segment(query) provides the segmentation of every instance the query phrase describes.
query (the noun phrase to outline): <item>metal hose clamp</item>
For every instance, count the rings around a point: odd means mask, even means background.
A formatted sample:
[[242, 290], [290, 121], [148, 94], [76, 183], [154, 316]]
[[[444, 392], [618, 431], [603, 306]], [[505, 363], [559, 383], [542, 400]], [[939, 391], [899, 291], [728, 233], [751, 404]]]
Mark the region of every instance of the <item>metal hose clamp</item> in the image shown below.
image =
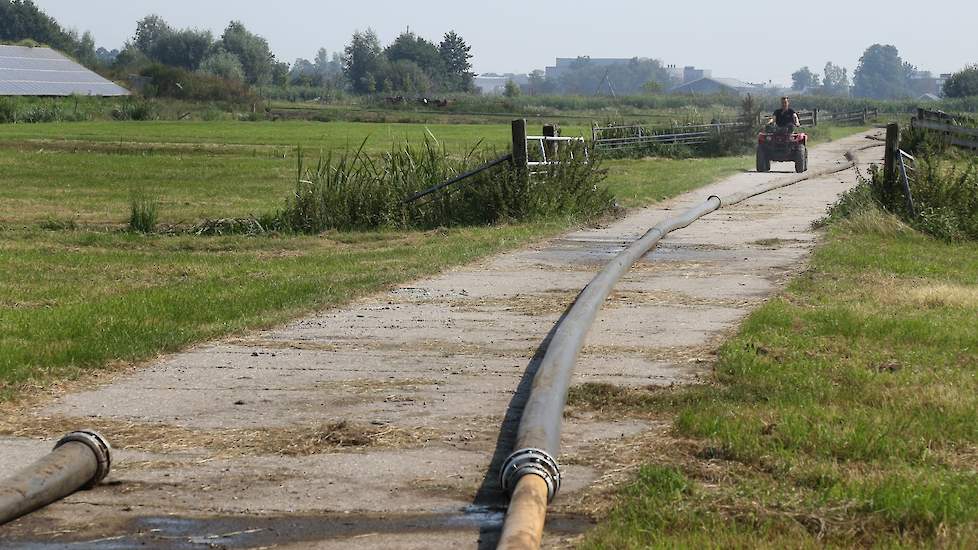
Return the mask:
[[561, 475], [558, 462], [548, 452], [538, 449], [523, 449], [515, 452], [508, 457], [500, 471], [500, 483], [503, 489], [510, 493], [514, 490], [520, 479], [526, 475], [536, 475], [544, 479], [548, 487], [548, 502], [553, 502], [561, 487]]
[[97, 464], [96, 474], [83, 488], [87, 490], [95, 487], [109, 474], [111, 466], [111, 447], [107, 440], [100, 434], [93, 430], [81, 430], [69, 434], [58, 441], [54, 448], [55, 450], [69, 443], [74, 442], [81, 443], [87, 446], [92, 451], [96, 458]]

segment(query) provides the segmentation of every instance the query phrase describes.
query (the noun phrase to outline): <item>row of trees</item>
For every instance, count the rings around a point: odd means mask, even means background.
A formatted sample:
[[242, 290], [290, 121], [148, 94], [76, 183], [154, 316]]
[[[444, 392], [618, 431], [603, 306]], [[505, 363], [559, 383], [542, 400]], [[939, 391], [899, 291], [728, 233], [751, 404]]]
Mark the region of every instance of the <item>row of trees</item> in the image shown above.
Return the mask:
[[806, 66], [792, 74], [793, 90], [800, 91], [806, 91], [812, 94], [832, 96], [849, 96], [851, 86], [848, 70], [829, 61], [825, 66], [823, 75], [813, 72]]
[[434, 91], [472, 91], [471, 49], [458, 34], [449, 31], [438, 45], [408, 31], [401, 34], [387, 48], [382, 48], [376, 34], [371, 30], [355, 33], [343, 54], [331, 54], [321, 48], [313, 60], [299, 58], [291, 65], [277, 60], [265, 39], [251, 32], [240, 22], [232, 21], [219, 38], [215, 39], [210, 31], [195, 29], [174, 29], [159, 16], [150, 15], [138, 22], [136, 32], [116, 61], [117, 66], [131, 66], [153, 62], [256, 85], [293, 85], [338, 88], [349, 86], [355, 93], [426, 93]]
[[0, 0], [0, 41], [9, 43], [30, 42], [45, 44], [70, 54], [84, 64], [92, 66], [98, 63], [94, 38], [90, 32], [79, 35], [76, 31], [63, 29], [56, 20], [42, 12], [31, 0]]
[[943, 90], [945, 97], [956, 98], [978, 96], [978, 65], [972, 65], [952, 75], [952, 76], [945, 81]]
[[264, 38], [249, 31], [241, 22], [232, 20], [219, 39], [215, 39], [210, 31], [191, 28], [175, 29], [159, 16], [151, 14], [138, 22], [135, 34], [115, 61], [118, 66], [144, 65], [147, 61], [204, 73], [230, 80], [235, 80], [254, 85], [285, 83], [290, 70], [289, 63], [278, 62]]
[[376, 33], [371, 29], [354, 34], [342, 57], [343, 72], [354, 92], [363, 94], [370, 93], [426, 93], [434, 91], [457, 92], [472, 92], [474, 75], [471, 71], [471, 48], [462, 37], [453, 31], [445, 34], [442, 41], [437, 45], [409, 31], [402, 33], [387, 48], [382, 48]]
[[901, 58], [896, 47], [889, 45], [874, 44], [865, 51], [853, 75], [852, 84], [847, 69], [830, 62], [826, 64], [823, 75], [812, 71], [806, 66], [792, 74], [793, 89], [816, 95], [853, 96], [878, 99], [896, 99], [914, 96], [913, 78], [922, 76], [915, 67]]
[[[825, 67], [823, 76], [813, 72], [806, 66], [792, 74], [793, 90], [820, 95], [835, 95], [882, 99], [898, 99], [918, 96], [938, 91], [933, 89], [937, 81], [929, 71], [923, 71], [902, 59], [897, 48], [891, 45], [874, 44], [866, 50], [860, 60], [851, 85], [847, 69], [829, 62]], [[965, 97], [978, 95], [978, 65], [973, 65], [953, 75], [944, 82], [943, 93], [946, 97]]]

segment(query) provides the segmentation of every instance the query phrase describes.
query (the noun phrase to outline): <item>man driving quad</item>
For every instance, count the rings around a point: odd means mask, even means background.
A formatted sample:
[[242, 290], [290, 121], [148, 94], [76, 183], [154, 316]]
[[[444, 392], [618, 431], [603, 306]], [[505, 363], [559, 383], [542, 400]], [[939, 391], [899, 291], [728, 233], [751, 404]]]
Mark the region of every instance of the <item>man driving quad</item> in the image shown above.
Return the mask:
[[770, 172], [772, 162], [794, 162], [796, 172], [801, 173], [806, 172], [808, 168], [808, 136], [804, 133], [794, 131], [801, 126], [799, 116], [790, 106], [790, 98], [784, 97], [781, 101], [781, 106], [768, 121], [768, 127], [759, 133], [756, 157], [758, 173]]
[[775, 123], [779, 129], [791, 129], [801, 126], [799, 118], [797, 114], [790, 106], [790, 99], [787, 97], [782, 97], [781, 102], [781, 109], [776, 110], [773, 117], [769, 120], [768, 124]]

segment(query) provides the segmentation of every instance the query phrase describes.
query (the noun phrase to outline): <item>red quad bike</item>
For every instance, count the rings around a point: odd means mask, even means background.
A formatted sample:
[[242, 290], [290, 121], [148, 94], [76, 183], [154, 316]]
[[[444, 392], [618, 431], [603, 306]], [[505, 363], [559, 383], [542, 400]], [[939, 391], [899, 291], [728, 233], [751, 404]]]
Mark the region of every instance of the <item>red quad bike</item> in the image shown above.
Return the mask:
[[799, 132], [794, 132], [792, 126], [780, 127], [770, 124], [758, 136], [758, 143], [756, 153], [756, 171], [764, 173], [771, 171], [771, 162], [794, 162], [796, 173], [805, 173], [808, 169], [807, 134]]

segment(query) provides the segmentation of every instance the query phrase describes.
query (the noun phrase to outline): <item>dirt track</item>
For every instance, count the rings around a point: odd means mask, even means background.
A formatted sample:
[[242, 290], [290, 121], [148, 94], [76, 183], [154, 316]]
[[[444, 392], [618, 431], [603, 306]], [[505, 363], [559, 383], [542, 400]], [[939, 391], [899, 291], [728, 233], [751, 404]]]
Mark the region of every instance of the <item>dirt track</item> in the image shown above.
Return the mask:
[[[608, 227], [583, 230], [518, 252], [503, 255], [246, 338], [201, 345], [91, 391], [60, 397], [0, 422], [0, 430], [17, 435], [0, 439], [0, 464], [22, 464], [49, 451], [51, 438], [78, 427], [96, 426], [118, 446], [117, 465], [107, 483], [0, 530], [3, 547], [45, 549], [83, 540], [86, 548], [198, 548], [207, 547], [370, 548], [493, 547], [503, 504], [492, 465], [507, 453], [529, 367], [554, 322], [598, 269], [625, 245], [674, 210], [713, 194], [726, 195], [787, 174], [746, 173], [636, 213]], [[755, 307], [802, 267], [817, 237], [809, 227], [841, 193], [855, 183], [855, 173], [849, 171], [771, 193], [715, 214], [672, 237], [627, 276], [598, 320], [578, 369], [577, 381], [639, 386], [690, 382], [710, 366], [713, 348]], [[556, 545], [588, 528], [586, 513], [622, 472], [625, 449], [662, 427], [641, 420], [615, 421], [577, 414], [566, 423], [562, 457], [566, 482], [550, 525], [549, 544]], [[862, 135], [815, 148], [810, 158], [813, 170], [841, 162], [843, 151], [868, 144]], [[879, 162], [880, 148], [861, 153], [862, 162]]]

